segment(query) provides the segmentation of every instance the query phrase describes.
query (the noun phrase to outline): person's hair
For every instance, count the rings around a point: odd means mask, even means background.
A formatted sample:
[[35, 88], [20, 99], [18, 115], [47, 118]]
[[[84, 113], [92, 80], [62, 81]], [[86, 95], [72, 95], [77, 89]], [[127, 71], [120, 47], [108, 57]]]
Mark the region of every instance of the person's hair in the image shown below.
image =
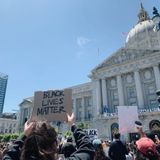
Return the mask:
[[115, 139], [119, 139], [120, 137], [120, 133], [115, 133], [114, 136]]
[[151, 140], [155, 143], [156, 142], [155, 138], [155, 134], [151, 132], [147, 133], [146, 132], [146, 136], [151, 139], [153, 139]]
[[105, 154], [103, 150], [102, 144], [99, 144], [95, 151], [95, 153], [94, 160], [109, 160], [109, 159]]
[[73, 141], [72, 137], [68, 137], [67, 140], [67, 142], [73, 142]]
[[74, 145], [70, 142], [66, 142], [62, 147], [62, 153], [63, 153], [65, 158], [70, 157], [70, 155], [76, 151], [76, 149]]
[[146, 157], [150, 160], [158, 160], [158, 155], [153, 152], [153, 150], [149, 149], [148, 149], [146, 153]]
[[153, 150], [152, 149], [148, 149], [145, 155], [144, 153], [143, 153], [136, 148], [138, 147], [135, 147], [135, 154], [138, 159], [141, 159], [146, 160], [144, 159], [148, 158], [148, 160], [158, 160], [158, 154], [153, 152]]
[[54, 128], [51, 127], [47, 122], [43, 121], [39, 122], [35, 122], [35, 127], [32, 133], [27, 137], [25, 141], [21, 152], [21, 156], [20, 160], [27, 160], [37, 158], [35, 159], [44, 160], [55, 160], [55, 155], [57, 152], [57, 134]]

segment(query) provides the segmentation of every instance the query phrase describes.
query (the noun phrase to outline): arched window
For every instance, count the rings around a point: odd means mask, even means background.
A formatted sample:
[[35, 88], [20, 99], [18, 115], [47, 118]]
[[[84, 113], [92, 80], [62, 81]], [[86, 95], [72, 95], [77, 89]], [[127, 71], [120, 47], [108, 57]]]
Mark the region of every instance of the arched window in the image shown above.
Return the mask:
[[149, 123], [149, 127], [152, 132], [160, 132], [160, 121], [158, 120], [153, 120]]
[[113, 140], [113, 136], [114, 134], [119, 132], [119, 127], [118, 123], [113, 123], [111, 126], [111, 136]]

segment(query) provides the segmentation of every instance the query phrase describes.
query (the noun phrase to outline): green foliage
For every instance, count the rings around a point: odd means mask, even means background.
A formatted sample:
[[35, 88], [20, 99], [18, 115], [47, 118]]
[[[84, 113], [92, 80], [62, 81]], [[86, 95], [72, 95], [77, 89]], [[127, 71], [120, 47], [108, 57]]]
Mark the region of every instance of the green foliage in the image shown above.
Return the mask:
[[0, 135], [0, 140], [4, 139], [3, 138], [3, 135]]
[[54, 128], [54, 129], [58, 134], [58, 128]]
[[11, 139], [16, 139], [20, 136], [17, 134], [12, 134], [11, 137]]
[[6, 136], [5, 134], [2, 140], [5, 142], [9, 142], [11, 138], [11, 135], [10, 134], [6, 134]]
[[[88, 123], [84, 123], [82, 122], [78, 124], [77, 127], [81, 129], [88, 129], [89, 128], [89, 124]], [[64, 134], [64, 136], [65, 138], [70, 137], [72, 137], [73, 136], [71, 130], [67, 130]]]
[[0, 140], [5, 141], [3, 142], [8, 142], [13, 139], [16, 139], [20, 136], [17, 134], [2, 134], [4, 135], [0, 135]]
[[64, 136], [65, 138], [70, 137], [72, 136], [72, 132], [69, 130], [67, 130], [64, 134]]
[[78, 124], [77, 127], [81, 129], [88, 129], [89, 128], [89, 124], [88, 123], [84, 123], [82, 122]]

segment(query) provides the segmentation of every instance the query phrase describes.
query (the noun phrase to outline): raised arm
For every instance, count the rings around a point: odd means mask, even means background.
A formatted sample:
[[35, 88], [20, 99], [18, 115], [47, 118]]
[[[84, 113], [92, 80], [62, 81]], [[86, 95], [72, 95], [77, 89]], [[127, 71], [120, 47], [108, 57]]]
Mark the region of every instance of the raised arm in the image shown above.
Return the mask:
[[26, 137], [30, 135], [34, 127], [34, 122], [26, 122], [24, 126], [24, 132], [23, 136], [19, 137], [15, 142], [14, 144], [9, 147], [9, 150], [4, 154], [6, 155], [4, 155], [2, 160], [19, 160], [20, 158], [20, 153], [24, 143], [24, 141], [26, 138]]
[[75, 140], [77, 148], [77, 151], [72, 154], [68, 159], [69, 160], [92, 160], [94, 157], [95, 151], [93, 146], [89, 138], [85, 133], [85, 132], [80, 129], [77, 129], [76, 125], [74, 123], [74, 115], [73, 113], [70, 117], [68, 114], [68, 121], [71, 126], [71, 129], [73, 133]]

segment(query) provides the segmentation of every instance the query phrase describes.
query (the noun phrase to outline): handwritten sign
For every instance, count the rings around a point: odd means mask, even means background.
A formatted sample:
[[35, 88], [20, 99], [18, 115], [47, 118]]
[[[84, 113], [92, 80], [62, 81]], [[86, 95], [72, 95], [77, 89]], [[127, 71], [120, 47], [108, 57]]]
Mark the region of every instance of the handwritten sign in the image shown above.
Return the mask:
[[96, 129], [83, 129], [84, 132], [91, 138], [97, 138], [98, 136], [98, 130]]
[[67, 120], [67, 116], [66, 113], [67, 113], [71, 114], [72, 102], [72, 90], [70, 89], [66, 89], [64, 90], [57, 90], [39, 91], [35, 92], [34, 97], [34, 105], [31, 118], [33, 120], [39, 120], [56, 121], [65, 121]]

